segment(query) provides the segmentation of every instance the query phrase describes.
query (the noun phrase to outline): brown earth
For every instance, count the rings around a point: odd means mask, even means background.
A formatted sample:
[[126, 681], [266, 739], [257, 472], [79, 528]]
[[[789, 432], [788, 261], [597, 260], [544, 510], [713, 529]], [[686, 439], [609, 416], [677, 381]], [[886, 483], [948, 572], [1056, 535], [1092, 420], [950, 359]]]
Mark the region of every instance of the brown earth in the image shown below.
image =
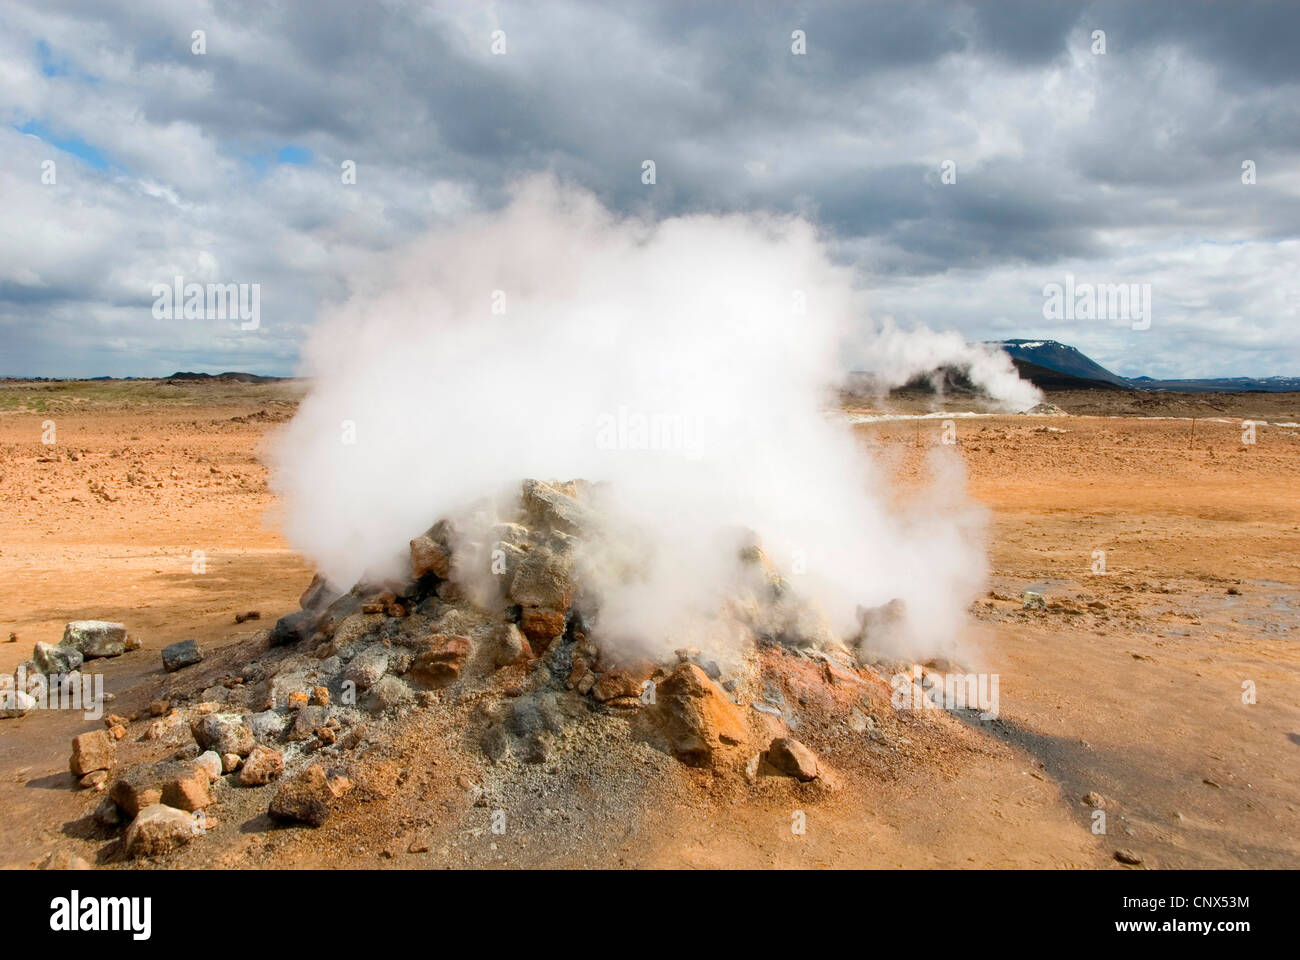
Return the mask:
[[[1292, 867], [1299, 866], [1300, 646], [1300, 429], [1261, 425], [1254, 444], [1243, 444], [1240, 417], [1294, 423], [1297, 397], [1232, 398], [1198, 422], [1101, 416], [953, 418], [956, 446], [968, 468], [970, 493], [990, 508], [990, 595], [972, 607], [973, 668], [1000, 675], [1000, 718], [987, 724], [931, 713], [887, 724], [878, 739], [850, 729], [849, 707], [889, 697], [885, 684], [842, 677], [828, 686], [806, 661], [766, 653], [763, 665], [806, 714], [800, 737], [816, 750], [827, 774], [810, 783], [763, 775], [753, 784], [689, 768], [646, 746], [637, 765], [613, 762], [599, 726], [573, 747], [589, 759], [582, 768], [540, 768], [508, 805], [505, 833], [492, 833], [493, 806], [479, 798], [487, 764], [434, 709], [389, 726], [366, 777], [320, 830], [274, 827], [265, 814], [271, 788], [228, 790], [209, 812], [217, 826], [166, 862], [171, 866], [877, 866], [1114, 867], [1117, 847], [1138, 851], [1147, 867]], [[97, 664], [119, 715], [142, 711], [164, 684], [157, 651], [174, 640], [196, 636], [210, 653], [201, 668], [215, 678], [246, 661], [258, 630], [293, 609], [312, 572], [274, 530], [274, 506], [259, 456], [269, 430], [292, 414], [298, 385], [0, 384], [0, 670], [12, 671], [38, 639], [56, 643], [67, 619], [121, 619], [143, 642], [143, 649]], [[103, 795], [76, 788], [67, 766], [70, 738], [103, 725], [72, 711], [35, 711], [18, 720], [0, 720], [0, 866], [27, 868], [61, 847], [95, 861], [113, 848], [87, 818]], [[943, 419], [867, 422], [857, 429], [909, 491], [916, 488], [923, 454], [943, 438]], [[1091, 833], [1090, 790], [1105, 797], [1106, 834]], [[1049, 609], [1025, 612], [1018, 597], [1027, 588], [1045, 593]], [[118, 750], [143, 758], [150, 748], [127, 738]], [[234, 615], [252, 610], [262, 619], [235, 625]], [[1243, 684], [1253, 684], [1256, 703], [1243, 703]], [[1137, 401], [1111, 395], [1112, 411]], [[40, 442], [52, 419], [57, 443]]]

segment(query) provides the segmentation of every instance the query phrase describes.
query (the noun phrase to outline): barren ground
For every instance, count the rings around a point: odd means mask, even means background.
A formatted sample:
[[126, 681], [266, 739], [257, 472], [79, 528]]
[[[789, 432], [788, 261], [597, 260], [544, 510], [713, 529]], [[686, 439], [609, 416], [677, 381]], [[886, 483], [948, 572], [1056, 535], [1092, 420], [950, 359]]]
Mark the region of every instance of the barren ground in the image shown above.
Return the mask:
[[[460, 780], [482, 782], [486, 762], [438, 725], [438, 711], [419, 712], [396, 732], [370, 783], [323, 829], [273, 828], [265, 816], [266, 790], [230, 791], [210, 812], [219, 826], [170, 860], [175, 866], [982, 866], [1115, 867], [1116, 848], [1136, 850], [1146, 867], [1297, 867], [1300, 857], [1300, 428], [1297, 395], [1197, 398], [1086, 394], [1050, 398], [1078, 416], [954, 418], [958, 449], [968, 468], [970, 495], [990, 509], [991, 582], [970, 618], [979, 661], [968, 666], [1000, 675], [1000, 719], [980, 725], [942, 714], [870, 742], [846, 726], [847, 699], [816, 704], [819, 725], [808, 733], [834, 774], [806, 786], [774, 776], [752, 786], [686, 768], [647, 749], [641, 769], [607, 769], [599, 763], [561, 783], [539, 776], [536, 795], [516, 799], [514, 827], [499, 837]], [[211, 654], [202, 667], [216, 675], [247, 656], [251, 637], [293, 608], [312, 571], [279, 537], [259, 451], [269, 430], [292, 414], [298, 386], [0, 383], [0, 670], [12, 671], [38, 640], [57, 642], [68, 619], [118, 619], [143, 640], [143, 649], [97, 664], [119, 715], [142, 711], [164, 684], [157, 651], [175, 640], [196, 636]], [[0, 867], [29, 867], [59, 846], [110, 865], [112, 844], [87, 819], [102, 795], [78, 790], [67, 766], [70, 737], [101, 725], [72, 711], [35, 711], [18, 720], [0, 720]], [[922, 453], [942, 437], [942, 419], [868, 421], [857, 428], [906, 490], [917, 482]], [[1092, 834], [1088, 791], [1106, 797], [1107, 834]], [[1047, 594], [1048, 611], [1023, 611], [1018, 597], [1028, 588]], [[1241, 418], [1263, 419], [1254, 444], [1242, 444]], [[263, 619], [236, 626], [233, 616], [252, 609]], [[41, 444], [45, 421], [53, 421], [57, 443]], [[808, 825], [802, 836], [789, 828], [801, 810]], [[1105, 551], [1105, 573], [1094, 573], [1095, 551]], [[1257, 702], [1242, 703], [1247, 681]]]

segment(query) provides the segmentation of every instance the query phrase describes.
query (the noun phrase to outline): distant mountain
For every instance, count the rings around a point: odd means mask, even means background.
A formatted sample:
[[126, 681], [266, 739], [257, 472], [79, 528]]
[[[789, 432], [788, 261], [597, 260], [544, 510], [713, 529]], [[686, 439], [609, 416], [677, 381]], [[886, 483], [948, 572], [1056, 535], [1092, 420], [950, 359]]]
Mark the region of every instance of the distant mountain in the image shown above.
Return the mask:
[[215, 375], [205, 373], [183, 372], [177, 372], [166, 378], [169, 382], [204, 382], [211, 381], [253, 383], [266, 383], [279, 381], [285, 378], [258, 375], [245, 372], [227, 372]]
[[1074, 347], [1051, 340], [1010, 339], [990, 343], [1008, 352], [1021, 377], [1046, 390], [1085, 389], [1127, 389], [1195, 393], [1300, 392], [1300, 377], [1236, 378], [1207, 378], [1176, 380], [1159, 380], [1148, 377], [1128, 378], [1120, 377], [1100, 365]]

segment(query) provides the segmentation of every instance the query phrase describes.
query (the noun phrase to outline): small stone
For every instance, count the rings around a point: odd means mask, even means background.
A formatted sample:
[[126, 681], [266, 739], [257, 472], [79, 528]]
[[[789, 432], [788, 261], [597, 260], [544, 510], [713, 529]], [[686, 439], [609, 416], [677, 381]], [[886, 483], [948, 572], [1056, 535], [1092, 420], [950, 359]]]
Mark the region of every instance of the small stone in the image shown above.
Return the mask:
[[527, 662], [533, 658], [533, 652], [528, 641], [517, 625], [511, 623], [503, 626], [498, 635], [498, 644], [494, 657], [494, 665], [498, 667]]
[[321, 685], [317, 685], [312, 688], [311, 700], [314, 704], [325, 707], [329, 706], [331, 701], [330, 693], [327, 687]]
[[148, 709], [151, 716], [157, 717], [161, 717], [167, 714], [170, 709], [170, 705], [169, 701], [163, 700], [156, 700], [151, 702]]
[[234, 753], [226, 753], [221, 756], [222, 770], [223, 774], [233, 772], [240, 768], [243, 761], [239, 755]]
[[1, 689], [0, 694], [0, 719], [11, 719], [20, 718], [36, 707], [36, 698], [24, 691], [12, 689]]
[[103, 621], [75, 621], [67, 623], [60, 645], [73, 648], [81, 653], [85, 659], [118, 656], [126, 652], [126, 629], [123, 624]]
[[115, 741], [106, 730], [97, 730], [74, 737], [72, 744], [72, 754], [70, 760], [71, 771], [79, 777], [96, 770], [107, 770], [112, 767], [115, 757]]
[[153, 804], [141, 810], [127, 829], [124, 845], [126, 854], [129, 858], [159, 856], [190, 842], [195, 834], [195, 821], [188, 812], [160, 804]]
[[819, 774], [819, 766], [815, 754], [799, 741], [792, 738], [775, 738], [769, 747], [767, 755], [768, 761], [780, 771], [794, 777], [803, 782], [807, 782], [817, 778]]
[[1027, 610], [1042, 610], [1046, 608], [1046, 602], [1044, 596], [1040, 593], [1032, 591], [1024, 591], [1022, 598], [1022, 609]]
[[1095, 791], [1090, 791], [1083, 798], [1084, 803], [1091, 807], [1098, 809], [1104, 809], [1106, 806], [1106, 800], [1101, 794]]
[[210, 750], [203, 753], [193, 761], [195, 767], [201, 769], [207, 773], [209, 780], [214, 781], [218, 780], [223, 772], [223, 763], [222, 756], [215, 751]]
[[239, 783], [245, 787], [265, 785], [283, 773], [284, 766], [282, 754], [278, 751], [259, 745], [250, 752], [239, 772]]
[[269, 815], [276, 820], [292, 822], [302, 822], [314, 827], [322, 826], [330, 814], [330, 804], [334, 796], [322, 767], [314, 763], [296, 776], [280, 783], [268, 809]]
[[293, 710], [299, 709], [308, 705], [310, 700], [309, 696], [306, 692], [300, 691], [293, 691], [288, 698], [288, 709]]
[[95, 789], [102, 790], [104, 787], [108, 778], [108, 772], [105, 770], [94, 770], [81, 777], [79, 781], [79, 787], [82, 789]]
[[114, 724], [108, 731], [115, 740], [121, 740], [127, 735], [127, 728], [120, 724]]
[[192, 638], [170, 644], [163, 648], [161, 655], [164, 668], [167, 672], [173, 672], [198, 663], [204, 659], [204, 653], [196, 640]]
[[127, 816], [133, 818], [142, 810], [152, 805], [162, 803], [162, 790], [153, 771], [147, 767], [138, 767], [128, 771], [112, 783], [109, 788], [109, 795]]
[[60, 848], [54, 851], [41, 862], [39, 869], [44, 870], [86, 870], [91, 869], [91, 864], [83, 858], [64, 848]]
[[1115, 851], [1114, 858], [1119, 862], [1130, 865], [1139, 865], [1144, 862], [1142, 857], [1130, 849], [1122, 848]]

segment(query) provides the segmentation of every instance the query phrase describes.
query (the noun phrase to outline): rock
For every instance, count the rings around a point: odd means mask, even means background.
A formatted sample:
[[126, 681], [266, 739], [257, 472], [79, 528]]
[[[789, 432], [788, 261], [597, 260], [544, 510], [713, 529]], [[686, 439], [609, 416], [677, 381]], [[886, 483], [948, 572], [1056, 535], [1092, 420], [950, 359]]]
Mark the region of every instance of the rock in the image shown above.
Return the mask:
[[127, 830], [124, 843], [126, 855], [130, 858], [159, 856], [190, 842], [196, 834], [196, 823], [189, 813], [156, 802], [144, 808], [136, 815]]
[[819, 774], [819, 765], [815, 754], [801, 742], [792, 738], [776, 738], [771, 743], [767, 752], [767, 760], [776, 769], [803, 782], [807, 782], [817, 778]]
[[388, 648], [381, 643], [373, 643], [355, 656], [343, 673], [343, 680], [353, 682], [359, 690], [367, 689], [379, 681], [388, 669]]
[[59, 848], [51, 853], [40, 863], [39, 870], [86, 870], [91, 869], [91, 864], [83, 858], [64, 848]]
[[151, 805], [162, 803], [162, 788], [152, 768], [146, 766], [133, 768], [127, 771], [110, 785], [108, 794], [127, 816], [133, 818], [142, 810]]
[[229, 773], [238, 769], [242, 763], [242, 759], [238, 754], [232, 753], [226, 753], [221, 756], [221, 770], [223, 774]]
[[322, 767], [317, 764], [313, 764], [294, 777], [281, 781], [268, 809], [269, 815], [276, 820], [290, 822], [302, 822], [314, 827], [322, 826], [330, 814], [330, 805], [334, 796]]
[[[392, 676], [385, 676], [372, 687], [366, 698], [364, 706], [370, 713], [383, 713], [413, 699], [414, 694], [410, 687], [400, 678]], [[333, 742], [333, 734], [327, 731], [318, 730], [317, 735], [324, 741]]]
[[178, 713], [174, 713], [154, 721], [146, 728], [145, 739], [151, 741], [162, 741], [166, 743], [177, 743], [190, 738], [190, 731], [183, 719]]
[[529, 553], [519, 565], [510, 585], [508, 595], [511, 602], [526, 607], [533, 607], [562, 612], [568, 609], [576, 593], [573, 544], [567, 537], [553, 537]]
[[333, 590], [324, 576], [318, 573], [300, 596], [300, 609], [315, 610], [325, 608], [338, 597], [337, 591]]
[[521, 504], [534, 525], [575, 534], [594, 529], [591, 511], [576, 499], [552, 485], [533, 479], [525, 479], [522, 484], [521, 495]]
[[151, 716], [158, 717], [164, 716], [170, 709], [170, 705], [169, 701], [163, 700], [156, 700], [151, 702], [148, 709]]
[[200, 663], [204, 658], [204, 653], [196, 640], [191, 638], [173, 643], [163, 648], [161, 656], [164, 668], [167, 672], [174, 672], [184, 667]]
[[32, 660], [37, 671], [44, 675], [57, 674], [69, 674], [79, 670], [85, 660], [82, 653], [73, 647], [62, 645], [57, 646], [42, 642], [37, 642], [34, 647]]
[[552, 640], [564, 633], [565, 625], [565, 615], [563, 611], [538, 607], [527, 606], [522, 609], [520, 624], [524, 636], [544, 650]]
[[37, 702], [36, 698], [24, 691], [11, 688], [0, 689], [0, 719], [13, 719], [22, 717], [36, 706]]
[[239, 783], [246, 787], [263, 785], [280, 776], [284, 768], [283, 758], [280, 752], [263, 746], [257, 745], [244, 761], [239, 773]]
[[331, 719], [327, 708], [310, 705], [299, 710], [294, 714], [286, 739], [291, 742], [300, 742], [311, 738], [317, 729], [325, 725]]
[[322, 685], [315, 685], [312, 690], [311, 697], [311, 702], [316, 705], [327, 707], [330, 705], [331, 697], [328, 688]]
[[319, 614], [311, 609], [302, 609], [277, 620], [268, 637], [268, 644], [273, 647], [295, 644], [311, 635], [315, 629]]
[[72, 753], [70, 761], [71, 772], [79, 777], [96, 770], [107, 770], [112, 767], [115, 757], [115, 739], [105, 730], [98, 730], [81, 734], [72, 739]]
[[268, 710], [248, 716], [247, 720], [257, 741], [275, 741], [282, 737], [289, 723], [288, 717], [273, 710]]
[[247, 755], [254, 745], [253, 731], [241, 715], [230, 713], [214, 713], [203, 717], [193, 723], [190, 729], [195, 739], [203, 750], [213, 750], [219, 754], [235, 753], [241, 756]]
[[[193, 761], [195, 767], [203, 770], [207, 773], [209, 780], [216, 781], [221, 777], [224, 771], [224, 762], [222, 756], [215, 751], [210, 750], [203, 753]], [[232, 756], [238, 755], [228, 754]]]
[[100, 621], [74, 621], [66, 624], [64, 634], [60, 645], [73, 648], [81, 653], [85, 659], [119, 656], [127, 651], [127, 637], [125, 625], [119, 623]]
[[1119, 862], [1130, 865], [1139, 865], [1144, 862], [1143, 857], [1130, 849], [1122, 848], [1114, 851], [1114, 858]]
[[430, 574], [442, 580], [448, 580], [451, 572], [451, 556], [447, 550], [427, 535], [410, 540], [410, 551], [412, 574], [417, 580]]
[[1107, 805], [1104, 797], [1099, 793], [1095, 791], [1091, 791], [1083, 797], [1083, 802], [1089, 806], [1098, 809], [1104, 809]]
[[116, 802], [109, 797], [104, 797], [94, 812], [93, 817], [98, 824], [108, 829], [112, 829], [120, 826], [123, 820], [122, 813]]
[[742, 743], [747, 735], [747, 727], [740, 711], [713, 681], [695, 664], [685, 662], [657, 684], [655, 706], [638, 714], [638, 721], [647, 725], [652, 736], [660, 741], [680, 760], [690, 766], [705, 767], [714, 765], [722, 748]]
[[107, 770], [95, 770], [86, 774], [80, 778], [78, 784], [81, 789], [103, 789], [108, 778], [108, 774]]
[[619, 669], [613, 669], [598, 675], [590, 689], [591, 695], [597, 700], [602, 702], [621, 697], [640, 697], [645, 678], [639, 678], [630, 671]]
[[498, 644], [494, 654], [494, 665], [498, 667], [527, 662], [534, 657], [530, 644], [517, 625], [511, 623], [503, 626], [497, 634]]
[[1046, 602], [1044, 596], [1040, 593], [1032, 591], [1024, 591], [1022, 598], [1022, 609], [1027, 610], [1042, 610], [1046, 608]]
[[416, 657], [411, 669], [412, 677], [429, 686], [438, 686], [453, 682], [460, 677], [463, 668], [472, 650], [472, 644], [468, 636], [440, 634], [433, 634], [427, 638], [424, 649]]
[[304, 691], [294, 691], [289, 695], [287, 705], [290, 710], [298, 710], [309, 705], [310, 699], [309, 695]]
[[191, 812], [204, 809], [213, 802], [210, 786], [211, 782], [207, 768], [196, 763], [191, 763], [159, 765], [155, 772], [161, 782], [161, 799], [163, 804], [178, 809]]

